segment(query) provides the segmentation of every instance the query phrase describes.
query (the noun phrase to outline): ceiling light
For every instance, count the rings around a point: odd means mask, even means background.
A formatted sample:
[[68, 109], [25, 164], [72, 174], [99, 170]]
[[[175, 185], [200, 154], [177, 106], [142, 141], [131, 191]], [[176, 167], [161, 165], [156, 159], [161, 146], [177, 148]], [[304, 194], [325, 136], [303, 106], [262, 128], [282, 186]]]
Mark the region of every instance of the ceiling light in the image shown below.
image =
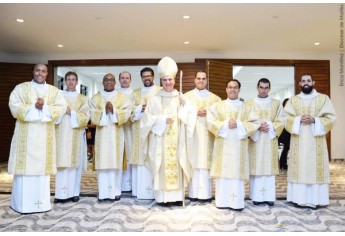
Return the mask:
[[315, 42], [314, 44], [315, 46], [319, 46], [321, 44], [319, 42]]
[[17, 18], [16, 21], [20, 23], [23, 23], [25, 21], [23, 19]]
[[185, 41], [185, 42], [183, 43], [187, 45], [191, 43], [189, 41]]
[[189, 15], [185, 15], [184, 14], [183, 19], [190, 19], [190, 16]]
[[60, 48], [62, 48], [64, 46], [61, 44], [56, 45]]

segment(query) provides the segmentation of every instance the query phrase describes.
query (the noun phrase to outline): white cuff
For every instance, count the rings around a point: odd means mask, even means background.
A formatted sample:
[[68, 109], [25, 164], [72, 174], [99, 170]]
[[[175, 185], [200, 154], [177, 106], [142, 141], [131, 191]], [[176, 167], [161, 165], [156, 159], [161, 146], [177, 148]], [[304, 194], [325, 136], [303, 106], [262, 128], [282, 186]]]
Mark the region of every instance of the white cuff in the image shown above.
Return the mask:
[[40, 111], [41, 110], [36, 109], [34, 104], [32, 105], [31, 105], [25, 117], [25, 121], [39, 121], [41, 120]]
[[75, 128], [79, 127], [78, 117], [77, 116], [77, 112], [73, 110], [71, 110], [71, 114], [69, 118], [70, 118], [70, 126], [71, 128]]
[[276, 131], [275, 130], [272, 122], [271, 121], [267, 121], [268, 126], [269, 124], [269, 129], [268, 134], [270, 138], [270, 140], [274, 139], [277, 135]]
[[224, 121], [222, 126], [221, 127], [218, 132], [218, 136], [223, 137], [221, 138], [226, 138], [227, 135], [229, 131], [228, 124], [228, 120], [227, 120], [225, 121]]
[[166, 121], [167, 118], [164, 116], [160, 116], [156, 121], [154, 125], [152, 126], [151, 131], [155, 134], [159, 136], [162, 136], [167, 126]]
[[316, 123], [312, 123], [312, 127], [313, 135], [316, 136], [321, 136], [326, 134], [324, 127], [320, 119], [321, 118], [315, 117], [314, 116], [315, 122]]
[[49, 107], [48, 105], [43, 105], [42, 113], [42, 117], [41, 121], [43, 122], [47, 122], [52, 121], [52, 117], [50, 112]]
[[132, 115], [131, 119], [133, 122], [141, 119], [143, 112], [141, 112], [142, 110], [142, 105], [139, 105], [136, 109], [133, 115]]
[[243, 124], [240, 120], [236, 120], [237, 124], [237, 128], [238, 140], [239, 140], [243, 139], [247, 137], [247, 132]]
[[292, 129], [291, 134], [295, 134], [300, 135], [301, 127], [301, 116], [297, 116], [294, 121]]

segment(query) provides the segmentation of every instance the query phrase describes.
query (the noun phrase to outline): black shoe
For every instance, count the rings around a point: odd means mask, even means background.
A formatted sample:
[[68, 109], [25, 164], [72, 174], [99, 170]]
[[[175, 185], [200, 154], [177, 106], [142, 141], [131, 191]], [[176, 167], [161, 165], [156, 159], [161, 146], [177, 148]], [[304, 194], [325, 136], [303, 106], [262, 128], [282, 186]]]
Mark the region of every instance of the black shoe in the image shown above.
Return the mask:
[[274, 206], [274, 202], [272, 201], [266, 201], [266, 204], [269, 206]]
[[64, 203], [69, 201], [69, 199], [61, 199], [55, 198], [54, 201], [54, 203]]
[[170, 206], [170, 203], [169, 202], [163, 203], [165, 202], [157, 202], [157, 203], [159, 206], [168, 207]]
[[178, 206], [183, 206], [183, 202], [181, 201], [177, 201], [173, 203], [173, 205]]
[[252, 201], [253, 203], [253, 205], [259, 205], [263, 203], [263, 202]]
[[221, 210], [228, 209], [229, 209], [229, 207], [216, 207], [219, 209], [223, 209]]
[[121, 196], [115, 196], [115, 201], [119, 201], [121, 198]]
[[212, 198], [208, 198], [210, 199], [199, 199], [200, 202], [207, 203], [211, 203], [212, 202]]
[[105, 199], [98, 199], [98, 202], [103, 203], [101, 202], [105, 202]]
[[296, 208], [304, 208], [296, 203], [292, 202], [293, 206]]
[[235, 208], [230, 208], [230, 210], [236, 211], [240, 212], [244, 210], [244, 208], [234, 209]]
[[189, 198], [191, 202], [194, 202], [198, 200], [197, 198]]
[[73, 202], [78, 202], [79, 200], [79, 196], [75, 196], [71, 198]]

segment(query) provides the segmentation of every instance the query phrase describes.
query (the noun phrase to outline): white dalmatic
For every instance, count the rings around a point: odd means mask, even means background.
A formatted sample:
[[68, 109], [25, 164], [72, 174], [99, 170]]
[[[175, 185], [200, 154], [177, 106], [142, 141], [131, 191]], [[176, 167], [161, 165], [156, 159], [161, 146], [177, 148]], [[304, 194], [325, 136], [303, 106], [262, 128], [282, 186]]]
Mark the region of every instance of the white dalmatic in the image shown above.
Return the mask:
[[139, 199], [154, 199], [153, 182], [153, 178], [151, 173], [148, 168], [144, 164], [144, 150], [148, 150], [145, 147], [149, 144], [144, 140], [140, 139], [140, 129], [141, 119], [143, 114], [142, 110], [144, 105], [146, 105], [148, 100], [159, 92], [162, 88], [155, 85], [148, 87], [138, 88], [133, 91], [133, 96], [135, 104], [131, 118], [132, 123], [132, 153], [131, 157], [132, 175], [132, 195], [137, 197]]
[[[206, 116], [196, 116], [196, 125], [195, 130], [192, 137], [187, 137], [187, 144], [188, 148], [187, 153], [188, 158], [191, 163], [193, 167], [193, 176], [190, 182], [189, 187], [189, 197], [198, 199], [207, 200], [212, 198], [212, 190], [213, 188], [212, 183], [213, 181], [210, 175], [211, 159], [213, 147], [214, 140], [214, 136], [207, 128], [207, 124]], [[206, 110], [213, 104], [221, 100], [218, 96], [210, 92], [206, 89], [202, 90], [199, 90], [195, 88], [195, 89], [185, 93], [185, 95], [196, 110], [202, 109]]]
[[[94, 95], [89, 102], [91, 114], [91, 122], [96, 125], [95, 150], [95, 167], [98, 171], [98, 177], [99, 199], [115, 199], [115, 197], [121, 195], [121, 186], [123, 163], [125, 139], [124, 138], [124, 131], [123, 126], [129, 119], [133, 105], [132, 101], [125, 95], [115, 91], [109, 92], [103, 91]], [[111, 102], [113, 106], [113, 113], [106, 114], [105, 106], [107, 102]]]
[[[132, 166], [130, 163], [132, 151], [132, 124], [130, 120], [128, 120], [123, 126], [124, 131], [125, 145], [123, 162], [124, 162], [123, 166], [122, 179], [121, 186], [121, 190], [124, 191], [129, 192], [127, 191], [132, 191]], [[128, 99], [133, 99], [132, 96], [133, 89], [131, 88], [122, 88], [122, 87], [117, 89], [118, 92], [128, 96]]]
[[57, 172], [55, 178], [55, 199], [68, 199], [77, 196], [79, 196], [81, 188], [81, 181], [82, 169], [87, 170], [87, 148], [85, 130], [90, 114], [87, 97], [75, 91], [71, 92], [65, 90], [63, 94], [71, 110], [70, 114], [65, 114], [56, 121], [57, 145]]
[[250, 199], [256, 202], [263, 202], [267, 201], [272, 202], [276, 200], [275, 187], [275, 175], [279, 175], [278, 157], [278, 138], [284, 128], [283, 119], [283, 109], [280, 101], [269, 97], [263, 98], [257, 97], [253, 99], [254, 105], [260, 124], [265, 123], [268, 125], [268, 132], [265, 132], [258, 130], [250, 137], [249, 142], [250, 170], [250, 180], [249, 184], [250, 188]]
[[[16, 211], [22, 213], [29, 213], [42, 212], [51, 210], [50, 195], [50, 175], [56, 174], [56, 151], [55, 128], [55, 120], [64, 114], [68, 105], [62, 95], [62, 92], [55, 87], [45, 83], [41, 84], [31, 81], [17, 85], [11, 93], [9, 101], [9, 106], [13, 117], [17, 119], [10, 149], [10, 156], [8, 164], [8, 173], [14, 175], [11, 199], [11, 208]], [[35, 104], [38, 98], [42, 98], [44, 101], [43, 110], [36, 109]]]

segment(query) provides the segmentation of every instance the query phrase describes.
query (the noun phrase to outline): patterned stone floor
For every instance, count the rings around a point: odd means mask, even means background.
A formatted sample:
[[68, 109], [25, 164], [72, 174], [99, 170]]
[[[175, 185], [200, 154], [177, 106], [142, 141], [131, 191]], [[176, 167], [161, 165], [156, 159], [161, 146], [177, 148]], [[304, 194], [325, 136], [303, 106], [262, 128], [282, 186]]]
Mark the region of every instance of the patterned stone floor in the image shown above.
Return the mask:
[[[297, 208], [286, 202], [286, 175], [282, 174], [277, 177], [276, 185], [278, 199], [273, 207], [265, 205], [254, 206], [250, 200], [246, 200], [245, 209], [241, 212], [219, 209], [215, 207], [214, 202], [208, 203], [202, 203], [186, 201], [186, 207], [174, 206], [167, 207], [161, 206], [150, 200], [138, 200], [125, 193], [119, 202], [98, 202], [96, 197], [97, 191], [96, 177], [95, 172], [87, 171], [83, 175], [81, 200], [77, 203], [64, 203], [52, 204], [53, 209], [45, 213], [22, 215], [15, 212], [9, 208], [12, 177], [6, 174], [6, 163], [0, 164], [0, 232], [26, 231], [37, 232], [45, 231], [54, 232], [68, 232], [73, 231], [85, 232], [96, 231], [100, 232], [107, 231], [133, 232], [150, 231], [164, 231], [195, 232], [204, 231], [208, 232], [219, 231], [232, 231], [247, 232], [254, 231], [275, 232], [279, 231], [294, 232], [345, 232], [345, 161], [339, 161], [331, 162], [330, 206], [324, 208], [320, 208], [316, 210]], [[51, 189], [54, 190], [54, 177], [51, 177]], [[248, 197], [248, 184], [246, 192]], [[52, 192], [52, 203], [54, 197]]]

